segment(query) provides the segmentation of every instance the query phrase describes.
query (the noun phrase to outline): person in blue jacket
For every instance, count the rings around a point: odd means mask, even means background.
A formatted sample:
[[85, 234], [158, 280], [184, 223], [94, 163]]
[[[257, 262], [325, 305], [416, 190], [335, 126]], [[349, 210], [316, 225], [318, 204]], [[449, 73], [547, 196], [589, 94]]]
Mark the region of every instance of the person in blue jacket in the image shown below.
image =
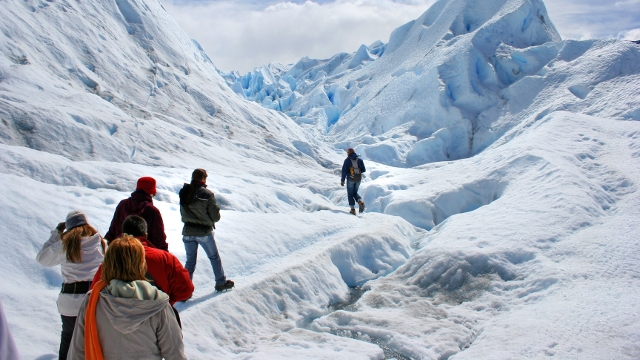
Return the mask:
[[348, 202], [351, 208], [350, 213], [356, 216], [355, 207], [355, 203], [357, 202], [359, 206], [359, 212], [361, 213], [365, 210], [365, 205], [358, 193], [358, 191], [362, 177], [362, 173], [366, 171], [363, 160], [356, 154], [354, 148], [349, 148], [347, 151], [348, 156], [343, 163], [341, 179], [341, 186], [345, 186], [345, 180], [346, 178]]

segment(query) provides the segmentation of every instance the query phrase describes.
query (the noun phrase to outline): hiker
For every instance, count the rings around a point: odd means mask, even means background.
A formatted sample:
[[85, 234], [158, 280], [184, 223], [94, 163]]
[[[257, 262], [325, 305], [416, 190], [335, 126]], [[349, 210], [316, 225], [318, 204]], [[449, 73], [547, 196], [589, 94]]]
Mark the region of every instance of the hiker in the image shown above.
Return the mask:
[[79, 311], [68, 359], [77, 360], [108, 359], [185, 359], [182, 333], [169, 301], [169, 296], [145, 280], [146, 267], [144, 246], [139, 240], [129, 235], [125, 234], [111, 242], [105, 254], [101, 278], [85, 298]]
[[121, 201], [116, 208], [109, 230], [105, 236], [109, 242], [122, 235], [122, 225], [125, 219], [130, 215], [138, 215], [145, 219], [148, 229], [148, 235], [147, 239], [154, 247], [168, 252], [168, 245], [166, 241], [166, 235], [164, 231], [164, 225], [160, 211], [153, 205], [153, 198], [156, 193], [156, 180], [151, 177], [141, 177], [137, 182], [136, 190], [132, 193], [130, 197]]
[[220, 218], [220, 209], [217, 204], [214, 193], [207, 189], [206, 181], [208, 176], [205, 169], [195, 169], [192, 174], [191, 184], [185, 184], [179, 193], [181, 218], [184, 225], [182, 233], [186, 251], [187, 258], [185, 266], [192, 278], [196, 265], [198, 245], [203, 247], [211, 263], [215, 278], [215, 291], [223, 291], [234, 287], [234, 281], [226, 279], [213, 234], [215, 224]]
[[57, 302], [58, 311], [61, 315], [62, 323], [61, 341], [59, 351], [59, 359], [66, 359], [72, 337], [78, 311], [86, 294], [90, 287], [93, 277], [104, 258], [105, 242], [94, 227], [88, 224], [86, 214], [80, 211], [75, 210], [68, 213], [65, 221], [58, 224], [47, 241], [37, 255], [36, 260], [41, 264], [48, 267], [60, 265], [63, 283]]
[[2, 302], [0, 299], [0, 359], [7, 360], [18, 360], [20, 359], [18, 351], [15, 343], [6, 317], [3, 308]]
[[359, 213], [363, 212], [365, 208], [365, 205], [358, 193], [358, 191], [362, 177], [362, 173], [366, 171], [363, 160], [356, 154], [354, 148], [349, 148], [347, 151], [348, 156], [343, 163], [341, 179], [341, 186], [345, 186], [345, 177], [347, 181], [347, 192], [348, 202], [350, 206], [350, 214], [356, 215], [355, 206], [356, 201], [359, 205]]
[[[188, 300], [192, 295], [194, 288], [189, 273], [175, 256], [169, 252], [160, 250], [152, 246], [147, 239], [147, 226], [146, 222], [142, 217], [135, 215], [129, 215], [122, 224], [122, 233], [132, 236], [138, 240], [143, 245], [145, 254], [145, 259], [147, 266], [146, 278], [154, 285], [169, 296], [169, 303], [173, 306], [175, 302]], [[102, 265], [96, 273], [93, 279], [94, 287], [96, 282], [100, 279], [102, 272]]]

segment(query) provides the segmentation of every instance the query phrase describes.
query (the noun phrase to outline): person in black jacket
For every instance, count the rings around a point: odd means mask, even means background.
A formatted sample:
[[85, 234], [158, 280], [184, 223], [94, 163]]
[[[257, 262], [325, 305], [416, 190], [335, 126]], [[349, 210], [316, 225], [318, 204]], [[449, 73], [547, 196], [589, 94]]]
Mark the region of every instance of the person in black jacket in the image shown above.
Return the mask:
[[121, 201], [116, 208], [109, 230], [104, 238], [109, 242], [114, 240], [122, 235], [122, 225], [127, 217], [131, 215], [136, 215], [141, 217], [146, 221], [148, 228], [148, 240], [154, 247], [168, 252], [168, 246], [164, 229], [164, 225], [161, 213], [153, 204], [153, 198], [156, 193], [156, 180], [151, 177], [141, 177], [137, 182], [136, 190], [132, 193], [130, 197]]
[[216, 291], [224, 291], [234, 287], [234, 281], [226, 279], [219, 254], [213, 234], [216, 222], [220, 220], [220, 211], [213, 192], [206, 188], [207, 171], [203, 169], [195, 169], [192, 174], [191, 184], [185, 184], [179, 193], [181, 218], [184, 225], [182, 233], [186, 251], [187, 259], [185, 266], [192, 278], [196, 265], [198, 245], [203, 247], [212, 265], [216, 283], [215, 287]]
[[348, 156], [343, 163], [341, 181], [341, 186], [345, 186], [345, 178], [347, 181], [347, 191], [348, 201], [351, 208], [350, 213], [356, 216], [355, 207], [355, 203], [359, 203], [359, 212], [361, 213], [365, 210], [365, 205], [358, 193], [358, 191], [362, 177], [362, 173], [366, 171], [363, 160], [356, 154], [354, 148], [349, 148], [347, 151]]

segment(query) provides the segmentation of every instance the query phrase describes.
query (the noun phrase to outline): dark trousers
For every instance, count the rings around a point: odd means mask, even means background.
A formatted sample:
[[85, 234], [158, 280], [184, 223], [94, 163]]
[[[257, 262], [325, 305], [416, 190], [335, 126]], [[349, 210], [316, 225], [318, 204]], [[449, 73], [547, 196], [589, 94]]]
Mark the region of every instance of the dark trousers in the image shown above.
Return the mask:
[[59, 359], [63, 360], [67, 359], [67, 354], [69, 350], [76, 322], [77, 317], [73, 317], [65, 316], [61, 315], [62, 320], [62, 324], [61, 341], [59, 351]]

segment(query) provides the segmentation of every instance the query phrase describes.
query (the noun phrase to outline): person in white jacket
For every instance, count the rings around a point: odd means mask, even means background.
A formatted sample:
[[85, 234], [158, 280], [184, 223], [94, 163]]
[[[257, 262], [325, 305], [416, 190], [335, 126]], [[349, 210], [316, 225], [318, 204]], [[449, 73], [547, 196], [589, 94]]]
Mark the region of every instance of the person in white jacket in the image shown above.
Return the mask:
[[59, 359], [66, 359], [74, 329], [77, 316], [85, 296], [89, 289], [93, 278], [104, 257], [106, 243], [94, 227], [89, 226], [86, 215], [82, 211], [73, 210], [67, 216], [65, 222], [59, 223], [57, 227], [53, 230], [49, 239], [38, 253], [36, 258], [39, 263], [48, 267], [60, 265], [63, 282], [57, 303], [58, 311], [61, 315], [62, 323], [61, 341], [59, 351]]

